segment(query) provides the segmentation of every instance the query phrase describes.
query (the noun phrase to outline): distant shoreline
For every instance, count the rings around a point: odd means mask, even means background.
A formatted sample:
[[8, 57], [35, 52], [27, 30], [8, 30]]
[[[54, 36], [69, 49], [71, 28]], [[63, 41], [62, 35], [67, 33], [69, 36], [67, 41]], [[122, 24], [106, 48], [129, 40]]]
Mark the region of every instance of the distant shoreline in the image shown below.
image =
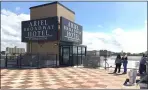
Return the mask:
[[[140, 61], [142, 56], [128, 56], [128, 60], [131, 61]], [[111, 60], [115, 60], [116, 56], [110, 56], [106, 59]], [[102, 55], [101, 58], [104, 58]]]

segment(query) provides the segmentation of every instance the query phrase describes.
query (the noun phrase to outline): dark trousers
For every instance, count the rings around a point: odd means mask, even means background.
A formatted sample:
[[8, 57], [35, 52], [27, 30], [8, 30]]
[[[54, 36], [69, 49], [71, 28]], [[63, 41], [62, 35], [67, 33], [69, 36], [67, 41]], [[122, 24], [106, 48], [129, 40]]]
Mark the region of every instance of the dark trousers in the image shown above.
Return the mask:
[[124, 73], [127, 73], [127, 63], [123, 63], [124, 71]]
[[146, 72], [146, 65], [142, 64], [140, 64], [139, 71], [140, 74], [143, 74], [143, 72]]
[[116, 73], [117, 72], [117, 68], [118, 69], [118, 73], [120, 73], [121, 66], [122, 65], [117, 63], [115, 68], [114, 73]]

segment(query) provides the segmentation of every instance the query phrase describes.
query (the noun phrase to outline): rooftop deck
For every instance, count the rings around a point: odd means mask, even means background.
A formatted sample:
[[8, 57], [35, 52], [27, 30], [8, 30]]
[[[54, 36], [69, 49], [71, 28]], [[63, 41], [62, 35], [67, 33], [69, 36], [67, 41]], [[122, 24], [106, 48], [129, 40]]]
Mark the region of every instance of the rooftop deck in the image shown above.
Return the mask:
[[4, 89], [68, 89], [66, 88], [75, 89], [115, 89], [139, 89], [139, 86], [123, 86], [123, 84], [125, 80], [127, 77], [127, 75], [122, 75], [108, 74], [112, 72], [112, 70], [94, 69], [82, 68], [78, 68], [68, 67], [66, 68], [52, 68], [34, 69], [15, 70], [6, 69], [2, 69], [1, 72], [1, 88]]

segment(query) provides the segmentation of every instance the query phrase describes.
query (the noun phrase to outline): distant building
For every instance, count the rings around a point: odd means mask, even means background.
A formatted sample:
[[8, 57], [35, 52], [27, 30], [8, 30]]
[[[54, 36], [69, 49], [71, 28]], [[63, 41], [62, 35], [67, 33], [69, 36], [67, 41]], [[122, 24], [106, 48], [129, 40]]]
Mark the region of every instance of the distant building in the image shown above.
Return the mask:
[[6, 52], [5, 51], [1, 51], [1, 55], [5, 55]]
[[14, 48], [8, 47], [6, 49], [6, 54], [21, 54], [25, 53], [25, 48], [18, 48], [15, 46]]
[[98, 56], [100, 56], [100, 51], [94, 50], [90, 51], [87, 51], [87, 55]]
[[90, 51], [87, 51], [87, 55], [100, 56], [107, 56], [107, 57], [112, 55], [112, 52], [111, 51], [103, 50], [94, 50]]
[[106, 57], [111, 56], [112, 52], [110, 51], [104, 50], [100, 50], [100, 56], [108, 56]]

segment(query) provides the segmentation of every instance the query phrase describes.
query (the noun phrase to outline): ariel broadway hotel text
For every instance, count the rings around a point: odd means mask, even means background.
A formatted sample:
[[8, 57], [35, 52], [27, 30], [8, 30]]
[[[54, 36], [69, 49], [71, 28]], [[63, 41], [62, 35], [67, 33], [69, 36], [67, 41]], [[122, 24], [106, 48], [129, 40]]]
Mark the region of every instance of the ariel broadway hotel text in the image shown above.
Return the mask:
[[35, 41], [40, 41], [45, 40], [43, 41], [52, 40], [50, 41], [55, 40], [57, 40], [58, 24], [58, 17], [48, 17], [50, 18], [36, 19], [38, 20], [23, 21], [22, 24], [22, 42]]
[[[50, 18], [36, 19], [37, 20], [23, 21], [22, 24], [22, 42], [35, 41], [54, 41], [58, 40], [58, 17], [48, 17]], [[79, 43], [77, 44], [82, 44], [82, 26], [79, 25], [63, 17], [61, 17], [60, 24], [60, 41], [68, 42]]]
[[82, 44], [82, 32], [83, 34], [82, 30], [82, 26], [75, 23], [63, 17], [60, 18], [61, 20], [60, 19], [61, 23], [61, 32], [62, 30], [61, 35], [61, 41], [65, 41], [72, 42], [80, 44]]

